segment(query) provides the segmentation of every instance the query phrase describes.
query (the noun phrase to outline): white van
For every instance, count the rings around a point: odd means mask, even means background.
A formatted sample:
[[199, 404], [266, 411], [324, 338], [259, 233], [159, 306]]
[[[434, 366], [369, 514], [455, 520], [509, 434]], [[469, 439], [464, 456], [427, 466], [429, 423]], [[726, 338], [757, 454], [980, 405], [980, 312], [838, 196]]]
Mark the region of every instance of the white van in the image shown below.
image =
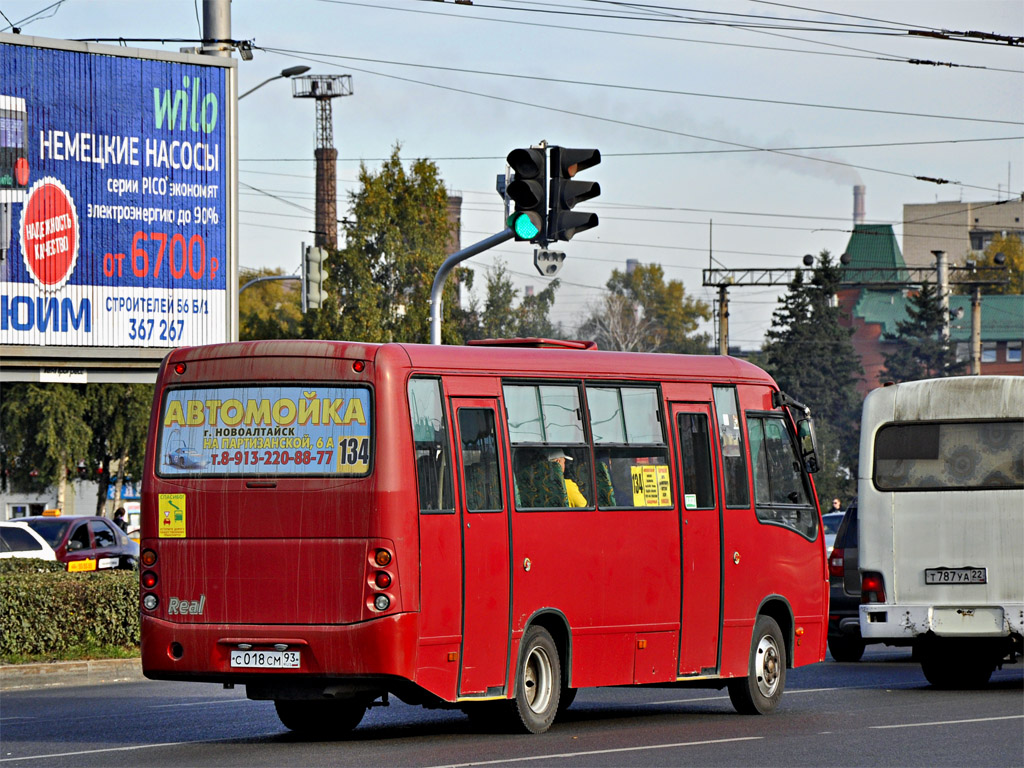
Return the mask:
[[873, 390], [863, 402], [858, 492], [859, 514], [859, 550], [862, 593], [859, 619], [862, 637], [868, 642], [913, 645], [927, 679], [938, 687], [972, 687], [985, 684], [995, 667], [1021, 654], [1024, 614], [1024, 377], [974, 376], [908, 382]]

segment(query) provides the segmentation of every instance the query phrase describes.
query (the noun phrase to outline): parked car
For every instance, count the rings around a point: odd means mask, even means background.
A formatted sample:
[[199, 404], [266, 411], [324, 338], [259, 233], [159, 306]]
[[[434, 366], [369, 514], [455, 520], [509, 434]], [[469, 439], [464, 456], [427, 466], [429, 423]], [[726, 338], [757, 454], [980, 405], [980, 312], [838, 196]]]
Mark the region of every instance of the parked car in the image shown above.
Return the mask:
[[31, 558], [44, 560], [55, 561], [56, 557], [54, 550], [41, 536], [29, 527], [14, 521], [0, 521], [0, 559], [15, 558]]
[[837, 662], [857, 662], [862, 656], [866, 647], [860, 632], [859, 609], [861, 598], [861, 583], [858, 568], [858, 529], [856, 505], [851, 505], [844, 514], [835, 537], [828, 559], [830, 590], [830, 600], [827, 642], [829, 652]]
[[840, 526], [846, 513], [840, 512], [831, 512], [822, 515], [823, 527], [825, 538], [826, 554], [832, 550]]
[[23, 517], [18, 523], [35, 531], [53, 548], [57, 560], [66, 564], [68, 571], [91, 571], [109, 569], [137, 569], [139, 553], [139, 545], [128, 537], [109, 520], [100, 516], [43, 516]]

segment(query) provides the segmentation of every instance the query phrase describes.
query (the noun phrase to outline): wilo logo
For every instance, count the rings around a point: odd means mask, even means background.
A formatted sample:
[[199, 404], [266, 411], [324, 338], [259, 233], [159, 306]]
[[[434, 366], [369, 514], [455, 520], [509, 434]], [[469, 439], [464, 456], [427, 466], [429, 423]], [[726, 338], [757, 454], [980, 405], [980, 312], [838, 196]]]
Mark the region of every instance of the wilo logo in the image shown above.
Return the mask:
[[173, 91], [153, 88], [155, 119], [157, 128], [162, 129], [166, 120], [166, 128], [172, 131], [177, 129], [197, 131], [201, 129], [206, 134], [212, 133], [216, 126], [218, 117], [218, 102], [215, 94], [209, 93], [201, 98], [199, 78], [184, 76], [182, 80], [183, 89]]

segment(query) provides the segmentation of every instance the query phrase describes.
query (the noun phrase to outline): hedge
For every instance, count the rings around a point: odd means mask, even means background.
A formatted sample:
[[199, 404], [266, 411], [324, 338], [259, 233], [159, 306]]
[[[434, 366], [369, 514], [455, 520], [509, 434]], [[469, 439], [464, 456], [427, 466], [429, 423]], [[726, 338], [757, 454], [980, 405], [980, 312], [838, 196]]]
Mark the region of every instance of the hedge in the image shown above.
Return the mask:
[[138, 647], [140, 633], [138, 572], [125, 570], [84, 573], [67, 573], [61, 564], [29, 559], [0, 559], [0, 657], [59, 653], [87, 645]]

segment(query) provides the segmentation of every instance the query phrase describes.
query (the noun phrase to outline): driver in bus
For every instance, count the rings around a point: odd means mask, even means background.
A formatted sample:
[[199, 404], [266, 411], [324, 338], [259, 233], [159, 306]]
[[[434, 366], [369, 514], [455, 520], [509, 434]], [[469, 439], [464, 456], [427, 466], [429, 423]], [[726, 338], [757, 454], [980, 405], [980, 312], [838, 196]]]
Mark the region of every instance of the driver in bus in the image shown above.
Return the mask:
[[565, 477], [565, 469], [566, 461], [573, 461], [572, 457], [567, 455], [562, 449], [556, 448], [548, 451], [546, 455], [547, 460], [557, 464], [562, 474], [567, 494], [570, 507], [584, 507], [588, 506], [587, 501], [581, 492], [576, 482]]

